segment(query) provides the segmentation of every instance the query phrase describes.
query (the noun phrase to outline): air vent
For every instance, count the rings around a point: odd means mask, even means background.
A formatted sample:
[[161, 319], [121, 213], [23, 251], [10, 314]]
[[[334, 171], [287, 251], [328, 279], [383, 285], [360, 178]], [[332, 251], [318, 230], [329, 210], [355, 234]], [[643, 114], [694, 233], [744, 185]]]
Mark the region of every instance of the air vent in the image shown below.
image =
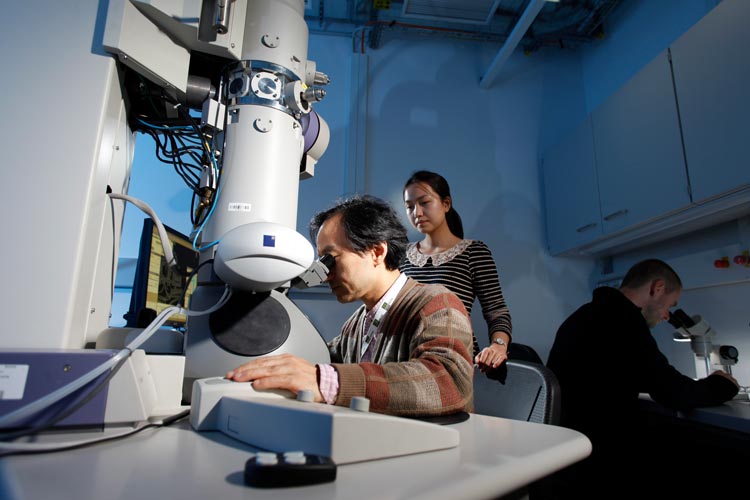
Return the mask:
[[500, 3], [500, 0], [404, 0], [402, 16], [408, 18], [414, 18], [438, 20], [448, 22], [456, 22], [474, 24], [488, 24]]

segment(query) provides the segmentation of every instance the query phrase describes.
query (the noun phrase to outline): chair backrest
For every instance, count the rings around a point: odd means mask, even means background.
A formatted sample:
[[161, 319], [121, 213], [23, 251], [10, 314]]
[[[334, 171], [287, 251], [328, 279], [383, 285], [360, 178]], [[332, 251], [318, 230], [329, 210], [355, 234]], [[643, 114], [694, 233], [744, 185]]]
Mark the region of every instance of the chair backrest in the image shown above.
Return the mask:
[[532, 422], [558, 425], [560, 416], [560, 391], [559, 384], [553, 372], [543, 365], [520, 360], [507, 360], [504, 369], [497, 369], [490, 377], [475, 369], [474, 386], [474, 395], [475, 413]]
[[513, 360], [518, 360], [531, 362], [544, 365], [544, 363], [536, 351], [530, 346], [523, 344], [513, 342], [508, 350], [508, 359]]

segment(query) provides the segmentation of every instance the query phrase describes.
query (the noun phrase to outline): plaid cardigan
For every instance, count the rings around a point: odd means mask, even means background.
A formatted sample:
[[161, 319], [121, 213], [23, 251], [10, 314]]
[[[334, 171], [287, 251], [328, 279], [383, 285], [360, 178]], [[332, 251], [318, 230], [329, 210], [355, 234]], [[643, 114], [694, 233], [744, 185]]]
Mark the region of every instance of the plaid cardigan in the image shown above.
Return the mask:
[[421, 284], [409, 278], [391, 307], [381, 328], [372, 362], [359, 362], [363, 324], [366, 313], [365, 306], [360, 307], [344, 324], [340, 335], [329, 342], [332, 363], [339, 375], [340, 385], [336, 405], [348, 406], [352, 397], [363, 396], [369, 398], [371, 411], [401, 416], [433, 416], [473, 410], [473, 366], [470, 354], [472, 334], [471, 324], [465, 308], [458, 297], [443, 286]]

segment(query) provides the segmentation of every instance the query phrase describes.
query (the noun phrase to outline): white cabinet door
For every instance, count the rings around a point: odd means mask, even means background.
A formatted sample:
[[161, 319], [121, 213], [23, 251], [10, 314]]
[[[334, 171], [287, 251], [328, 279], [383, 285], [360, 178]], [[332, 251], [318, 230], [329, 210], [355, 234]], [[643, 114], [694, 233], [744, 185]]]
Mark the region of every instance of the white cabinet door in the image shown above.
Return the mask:
[[687, 163], [694, 201], [699, 202], [750, 183], [750, 162], [747, 155], [747, 148], [750, 141], [750, 56], [748, 49], [750, 42], [750, 2], [746, 0], [724, 0], [703, 19], [676, 41], [671, 47], [675, 86], [685, 144]]
[[690, 200], [676, 105], [668, 56], [665, 50], [632, 78], [592, 113], [592, 121], [596, 163], [598, 174], [603, 233], [612, 233], [689, 205]]
[[571, 136], [549, 150], [544, 155], [542, 161], [548, 246], [551, 254], [555, 255], [595, 239], [602, 235], [597, 182], [590, 117], [572, 132]]

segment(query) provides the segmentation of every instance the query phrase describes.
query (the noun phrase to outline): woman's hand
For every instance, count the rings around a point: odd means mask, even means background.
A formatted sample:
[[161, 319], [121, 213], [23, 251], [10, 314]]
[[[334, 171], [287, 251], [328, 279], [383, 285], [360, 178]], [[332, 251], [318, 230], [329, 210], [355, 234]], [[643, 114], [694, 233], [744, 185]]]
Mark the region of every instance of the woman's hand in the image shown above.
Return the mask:
[[498, 367], [508, 359], [507, 343], [503, 345], [494, 342], [479, 352], [474, 361], [480, 370], [480, 371], [485, 372], [491, 369], [495, 369]]

